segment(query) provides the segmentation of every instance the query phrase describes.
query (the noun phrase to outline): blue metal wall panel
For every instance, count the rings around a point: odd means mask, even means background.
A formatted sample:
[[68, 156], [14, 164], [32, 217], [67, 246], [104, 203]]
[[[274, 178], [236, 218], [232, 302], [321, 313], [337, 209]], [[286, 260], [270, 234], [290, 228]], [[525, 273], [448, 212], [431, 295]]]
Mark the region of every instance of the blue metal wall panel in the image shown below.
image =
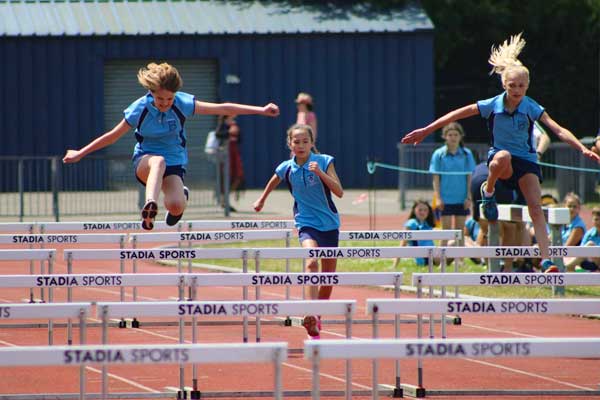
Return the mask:
[[[263, 105], [272, 100], [281, 107], [281, 116], [276, 119], [246, 116], [238, 118], [243, 134], [242, 150], [248, 187], [259, 187], [265, 184], [277, 164], [290, 155], [285, 146], [285, 130], [295, 121], [296, 111], [294, 100], [299, 90], [313, 94], [319, 125], [318, 147], [321, 151], [336, 156], [338, 172], [345, 187], [365, 187], [371, 182], [364, 165], [368, 157], [389, 163], [397, 162], [396, 144], [403, 134], [430, 121], [434, 117], [433, 46], [433, 32], [400, 33], [204, 36], [103, 37], [0, 38], [0, 56], [11, 63], [0, 63], [0, 73], [5, 79], [0, 88], [0, 105], [5, 112], [0, 121], [2, 140], [0, 155], [61, 155], [66, 148], [82, 146], [109, 128], [103, 126], [103, 62], [109, 59], [144, 58], [168, 61], [177, 66], [177, 58], [215, 58], [219, 64], [219, 92], [222, 100]], [[397, 185], [397, 173], [379, 171], [374, 178], [378, 187]], [[240, 84], [227, 83], [227, 75], [239, 76]]]

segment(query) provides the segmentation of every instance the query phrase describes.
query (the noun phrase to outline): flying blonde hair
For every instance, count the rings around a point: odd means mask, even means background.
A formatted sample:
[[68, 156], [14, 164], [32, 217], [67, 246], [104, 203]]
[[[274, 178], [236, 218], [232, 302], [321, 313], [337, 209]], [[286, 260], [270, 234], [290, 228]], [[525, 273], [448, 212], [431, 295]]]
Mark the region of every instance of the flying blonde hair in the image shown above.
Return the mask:
[[489, 57], [488, 61], [492, 68], [490, 75], [494, 73], [501, 75], [503, 83], [508, 72], [513, 71], [525, 72], [529, 79], [529, 71], [518, 58], [526, 43], [526, 41], [521, 37], [522, 33], [511, 36], [509, 40], [505, 40], [502, 44], [497, 47], [492, 45], [490, 57]]
[[176, 68], [167, 63], [155, 64], [157, 63], [150, 63], [144, 68], [139, 69], [137, 77], [140, 84], [146, 89], [154, 92], [160, 89], [165, 89], [176, 93], [183, 85], [183, 81], [179, 73]]

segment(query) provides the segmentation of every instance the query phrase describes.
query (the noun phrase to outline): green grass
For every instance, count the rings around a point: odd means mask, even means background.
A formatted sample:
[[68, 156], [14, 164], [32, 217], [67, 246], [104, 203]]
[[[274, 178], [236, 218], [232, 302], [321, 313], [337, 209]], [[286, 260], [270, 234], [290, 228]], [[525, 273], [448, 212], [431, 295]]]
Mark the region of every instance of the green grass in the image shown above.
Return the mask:
[[[460, 293], [464, 294], [495, 298], [553, 298], [552, 290], [548, 288], [514, 286], [478, 287], [469, 287], [465, 286], [460, 288]], [[338, 261], [337, 272], [392, 272], [396, 271], [393, 267], [394, 259], [342, 259]], [[213, 244], [202, 246], [209, 248], [252, 248], [285, 247], [282, 241], [247, 241], [236, 243]], [[403, 285], [411, 285], [412, 273], [418, 273], [427, 272], [427, 267], [418, 267], [413, 259], [403, 259], [398, 270], [403, 272]], [[565, 297], [573, 298], [580, 297], [600, 297], [600, 287], [587, 287], [573, 286], [566, 288]], [[340, 247], [383, 247], [397, 245], [397, 242], [385, 241], [342, 241]], [[260, 272], [285, 272], [285, 260], [273, 259], [262, 259], [260, 263]], [[201, 263], [242, 269], [242, 262], [238, 259], [205, 259]], [[474, 264], [471, 260], [466, 259], [458, 272], [474, 272], [481, 273], [486, 271], [486, 267]], [[302, 261], [297, 259], [289, 260], [290, 272], [302, 272]], [[248, 260], [248, 271], [254, 271], [254, 260]], [[454, 264], [447, 268], [447, 272], [454, 272]], [[448, 293], [454, 293], [454, 287], [447, 287]], [[439, 266], [434, 268], [434, 272], [440, 272]], [[299, 247], [296, 241], [291, 247]]]

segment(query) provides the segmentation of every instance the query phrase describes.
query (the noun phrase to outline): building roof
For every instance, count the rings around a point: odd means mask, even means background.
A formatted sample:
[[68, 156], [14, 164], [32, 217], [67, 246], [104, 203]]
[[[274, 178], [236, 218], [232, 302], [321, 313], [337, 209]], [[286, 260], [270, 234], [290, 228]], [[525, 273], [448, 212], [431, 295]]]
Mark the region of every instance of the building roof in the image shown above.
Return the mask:
[[347, 5], [325, 2], [299, 5], [290, 0], [264, 1], [170, 0], [0, 0], [0, 36], [79, 36], [195, 34], [207, 35], [222, 34], [273, 34], [395, 32], [430, 31], [434, 26], [421, 7], [409, 2], [406, 7], [397, 9], [375, 10], [370, 6], [362, 3]]

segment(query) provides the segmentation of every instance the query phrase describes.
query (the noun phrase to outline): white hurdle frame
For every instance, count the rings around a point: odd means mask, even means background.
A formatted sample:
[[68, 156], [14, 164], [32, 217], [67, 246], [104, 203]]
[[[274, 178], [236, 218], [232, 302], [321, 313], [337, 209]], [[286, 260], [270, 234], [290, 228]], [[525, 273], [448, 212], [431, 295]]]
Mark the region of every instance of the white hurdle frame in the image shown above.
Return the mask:
[[[393, 314], [416, 313], [418, 319], [417, 334], [418, 340], [423, 338], [421, 314], [425, 313], [434, 314], [441, 314], [454, 312], [484, 314], [569, 314], [574, 311], [588, 313], [600, 313], [600, 299], [522, 299], [502, 298], [473, 300], [441, 299], [430, 299], [426, 301], [417, 297], [417, 299], [367, 299], [367, 313], [373, 316], [373, 339], [378, 338], [378, 320], [380, 313]], [[417, 359], [417, 391], [424, 391], [422, 358]], [[412, 386], [405, 385], [411, 392], [416, 389]], [[444, 335], [441, 340], [448, 340]], [[430, 332], [430, 339], [434, 339]]]
[[[162, 359], [155, 360], [150, 356], [153, 352], [173, 354], [178, 360], [180, 365], [193, 363], [198, 364], [262, 362], [272, 362], [274, 369], [274, 399], [282, 400], [282, 362], [287, 359], [287, 343], [281, 342], [254, 344], [193, 344], [157, 345], [119, 345], [103, 346], [95, 345], [42, 347], [38, 346], [11, 348], [0, 348], [0, 367], [7, 366], [36, 366], [71, 365], [80, 367], [80, 399], [85, 400], [85, 365], [101, 364], [104, 370], [107, 365], [142, 364], [172, 364], [177, 363], [169, 359]], [[106, 361], [98, 362], [84, 360], [76, 354], [94, 355], [102, 354]], [[102, 388], [107, 387], [106, 376], [102, 376]], [[102, 400], [108, 399], [108, 392], [102, 392]]]
[[[560, 207], [542, 207], [545, 219], [551, 229], [551, 245], [556, 246], [562, 245], [560, 230], [563, 225], [569, 224], [570, 220], [570, 216], [568, 208]], [[498, 220], [509, 222], [532, 222], [527, 206], [508, 204], [498, 204]], [[488, 223], [488, 246], [499, 246], [499, 228], [497, 223]], [[499, 260], [488, 260], [488, 272], [500, 272], [500, 267]], [[553, 262], [559, 267], [560, 272], [564, 272], [564, 265], [561, 258], [553, 258]], [[485, 219], [482, 206], [480, 204], [480, 216]], [[563, 293], [565, 292], [558, 288], [557, 293]]]
[[[55, 318], [73, 318], [79, 320], [80, 343], [85, 345], [86, 339], [86, 324], [87, 318], [91, 313], [91, 303], [80, 303], [43, 303], [39, 304], [7, 303], [0, 305], [3, 314], [2, 321], [17, 319], [49, 319], [50, 322]], [[53, 333], [52, 324], [48, 324], [48, 344], [53, 345]]]
[[[260, 316], [290, 315], [294, 314], [331, 315], [344, 315], [346, 319], [346, 337], [351, 339], [352, 316], [355, 312], [357, 302], [353, 300], [317, 300], [287, 301], [197, 301], [167, 302], [131, 302], [127, 303], [105, 302], [98, 302], [96, 310], [98, 318], [102, 319], [102, 341], [104, 345], [108, 344], [108, 319], [113, 318], [122, 318], [133, 316], [174, 317], [180, 319], [179, 340], [182, 345], [185, 339], [182, 320], [186, 317], [194, 318], [200, 315], [222, 316], [226, 315], [239, 317], [251, 315]], [[185, 369], [180, 365], [179, 378], [180, 395], [185, 392]], [[194, 366], [192, 381], [193, 392], [198, 394], [197, 370]], [[197, 339], [195, 323], [192, 327], [192, 343], [195, 344]], [[346, 375], [351, 377], [351, 366], [347, 362], [346, 367]], [[104, 365], [102, 371], [103, 380], [108, 373]], [[103, 396], [108, 393], [108, 389], [104, 384], [102, 390]], [[250, 312], [251, 307], [255, 309], [255, 313]], [[346, 385], [350, 385], [350, 379]]]
[[[33, 261], [40, 261], [40, 273], [44, 274], [43, 263], [45, 260], [48, 264], [48, 273], [53, 274], [53, 262], [56, 257], [56, 249], [24, 249], [22, 250], [0, 250], [0, 262], [5, 261], [21, 261], [25, 260], [30, 262], [30, 273], [33, 274]], [[30, 288], [29, 299], [30, 304], [35, 302], [33, 288]], [[40, 302], [44, 302], [44, 294], [43, 289], [41, 289], [40, 296]], [[52, 294], [49, 290], [49, 301], [52, 301]]]
[[[578, 338], [526, 339], [501, 338], [497, 339], [425, 339], [416, 340], [398, 339], [333, 340], [323, 341], [304, 341], [305, 348], [304, 357], [312, 362], [312, 400], [320, 399], [320, 388], [319, 377], [321, 360], [330, 359], [393, 359], [450, 358], [521, 357], [525, 358], [538, 357], [569, 357], [592, 358], [600, 357], [600, 339], [592, 338]], [[376, 379], [372, 381], [372, 400], [379, 399], [379, 385]], [[512, 352], [505, 352], [504, 349], [518, 349]], [[594, 394], [600, 394], [600, 390], [596, 390]], [[582, 395], [582, 390], [577, 392]], [[500, 351], [504, 354], [496, 354]], [[420, 397], [424, 397], [424, 391]]]

